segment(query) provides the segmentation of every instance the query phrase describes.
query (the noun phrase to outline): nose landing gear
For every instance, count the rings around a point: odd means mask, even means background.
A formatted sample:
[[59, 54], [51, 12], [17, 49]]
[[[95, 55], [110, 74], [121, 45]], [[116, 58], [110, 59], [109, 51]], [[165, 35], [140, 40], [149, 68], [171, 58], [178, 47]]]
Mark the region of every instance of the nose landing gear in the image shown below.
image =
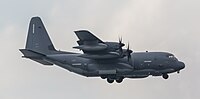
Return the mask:
[[164, 74], [161, 76], [165, 79], [168, 79], [169, 77], [169, 75], [168, 74]]

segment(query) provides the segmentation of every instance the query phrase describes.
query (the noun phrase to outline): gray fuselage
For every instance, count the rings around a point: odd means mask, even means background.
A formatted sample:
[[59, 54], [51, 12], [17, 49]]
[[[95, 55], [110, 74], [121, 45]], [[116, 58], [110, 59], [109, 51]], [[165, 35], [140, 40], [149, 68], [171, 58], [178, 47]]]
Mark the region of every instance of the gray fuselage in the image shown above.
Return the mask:
[[147, 77], [150, 75], [157, 76], [161, 76], [162, 74], [166, 74], [178, 71], [184, 68], [184, 63], [177, 60], [172, 54], [164, 52], [136, 52], [131, 54], [131, 61], [127, 61], [127, 58], [111, 59], [110, 61], [109, 59], [103, 60], [95, 60], [79, 57], [80, 54], [59, 54], [47, 55], [46, 60], [53, 62], [53, 63], [71, 71], [79, 74], [84, 76], [91, 77], [103, 76], [107, 78], [108, 77], [115, 79], [119, 77], [128, 78], [142, 78]]

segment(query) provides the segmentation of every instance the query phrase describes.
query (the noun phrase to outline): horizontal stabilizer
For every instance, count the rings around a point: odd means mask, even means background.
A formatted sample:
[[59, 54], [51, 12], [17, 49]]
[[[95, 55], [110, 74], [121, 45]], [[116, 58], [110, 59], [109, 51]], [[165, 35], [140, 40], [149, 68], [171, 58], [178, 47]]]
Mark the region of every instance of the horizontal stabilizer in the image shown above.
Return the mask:
[[31, 58], [35, 59], [33, 58], [37, 59], [41, 59], [46, 55], [44, 55], [40, 53], [35, 52], [35, 51], [24, 49], [20, 49], [20, 51], [25, 55], [23, 57], [27, 58]]
[[30, 50], [24, 49], [20, 49], [20, 51], [25, 55], [21, 57], [28, 58], [35, 61], [40, 63], [44, 65], [53, 65], [51, 62], [47, 61], [43, 58], [46, 56], [40, 53], [35, 52]]

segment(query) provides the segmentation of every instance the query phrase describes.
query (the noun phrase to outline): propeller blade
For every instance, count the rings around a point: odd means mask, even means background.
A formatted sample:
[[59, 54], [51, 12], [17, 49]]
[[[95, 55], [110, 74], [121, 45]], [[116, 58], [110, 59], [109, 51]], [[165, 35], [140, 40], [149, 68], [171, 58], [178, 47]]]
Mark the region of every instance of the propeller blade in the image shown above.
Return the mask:
[[122, 37], [119, 37], [119, 44], [123, 43], [122, 42]]
[[130, 50], [129, 42], [128, 41], [127, 52], [126, 51], [127, 55], [128, 61], [132, 58], [131, 57], [132, 50]]
[[122, 43], [122, 37], [119, 37], [119, 48], [123, 47], [125, 44]]
[[129, 51], [129, 43], [128, 41], [128, 46], [127, 51]]

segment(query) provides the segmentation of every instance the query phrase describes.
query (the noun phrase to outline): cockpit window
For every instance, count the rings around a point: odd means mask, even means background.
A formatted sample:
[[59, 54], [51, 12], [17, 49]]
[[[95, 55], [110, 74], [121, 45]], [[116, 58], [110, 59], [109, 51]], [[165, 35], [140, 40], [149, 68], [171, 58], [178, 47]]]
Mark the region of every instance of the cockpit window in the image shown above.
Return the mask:
[[172, 55], [168, 56], [168, 58], [175, 58], [173, 57], [175, 56]]
[[169, 55], [167, 56], [169, 59], [176, 60], [178, 59], [173, 55]]

